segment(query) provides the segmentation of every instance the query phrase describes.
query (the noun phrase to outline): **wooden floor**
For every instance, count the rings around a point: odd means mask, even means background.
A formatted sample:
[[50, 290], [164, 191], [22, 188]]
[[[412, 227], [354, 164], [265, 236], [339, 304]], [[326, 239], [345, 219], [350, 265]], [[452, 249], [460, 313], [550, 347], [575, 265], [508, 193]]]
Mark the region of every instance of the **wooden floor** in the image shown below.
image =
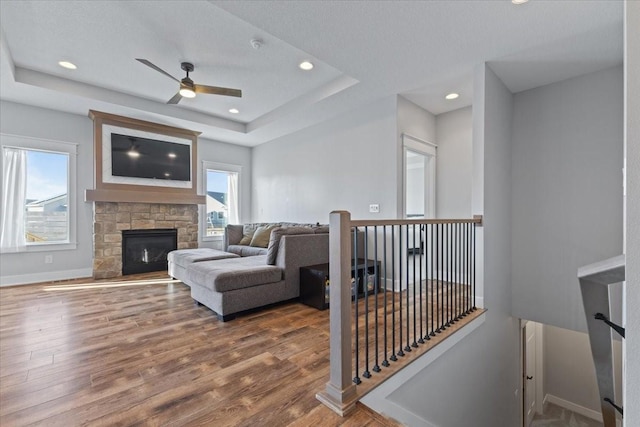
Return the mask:
[[186, 286], [163, 275], [127, 276], [129, 283], [78, 281], [0, 288], [0, 426], [44, 425], [49, 426], [106, 425], [309, 426], [398, 426], [360, 404], [349, 417], [341, 418], [315, 400], [315, 394], [323, 389], [328, 380], [329, 354], [328, 310], [321, 311], [293, 302], [254, 312], [222, 324], [207, 307], [195, 305]]

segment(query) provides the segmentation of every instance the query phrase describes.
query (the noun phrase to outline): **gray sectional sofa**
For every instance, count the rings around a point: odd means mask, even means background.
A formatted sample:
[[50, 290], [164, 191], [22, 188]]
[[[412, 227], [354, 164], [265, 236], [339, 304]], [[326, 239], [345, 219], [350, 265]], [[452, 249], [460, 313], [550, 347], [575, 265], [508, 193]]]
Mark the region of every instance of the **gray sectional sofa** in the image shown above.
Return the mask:
[[[328, 226], [288, 223], [255, 223], [242, 225], [229, 225], [225, 230], [223, 251], [201, 249], [172, 251], [169, 255], [169, 274], [190, 286], [192, 298], [215, 312], [220, 320], [225, 321], [232, 319], [240, 312], [278, 302], [299, 297], [299, 273], [300, 267], [328, 262], [329, 252], [329, 231]], [[264, 231], [264, 227], [269, 227], [267, 247], [247, 245], [247, 235], [256, 230]]]

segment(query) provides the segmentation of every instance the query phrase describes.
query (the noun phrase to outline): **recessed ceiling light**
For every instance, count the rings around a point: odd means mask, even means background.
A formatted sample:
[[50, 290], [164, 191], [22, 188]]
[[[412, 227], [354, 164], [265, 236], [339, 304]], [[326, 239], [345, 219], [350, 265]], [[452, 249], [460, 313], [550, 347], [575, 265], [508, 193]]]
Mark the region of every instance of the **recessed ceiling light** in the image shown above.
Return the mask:
[[77, 69], [77, 66], [74, 64], [68, 61], [59, 61], [58, 63], [61, 67], [73, 70]]
[[449, 100], [453, 100], [458, 98], [459, 96], [459, 94], [457, 93], [450, 93], [445, 96], [445, 99]]
[[516, 5], [524, 4], [525, 3], [529, 1], [530, 0], [511, 0], [512, 3]]
[[299, 68], [300, 68], [303, 70], [308, 71], [312, 69], [313, 69], [314, 65], [310, 62], [308, 61], [304, 61], [299, 64]]
[[228, 110], [230, 114], [231, 113], [234, 114], [238, 114], [239, 112], [239, 110], [235, 108], [232, 108]]

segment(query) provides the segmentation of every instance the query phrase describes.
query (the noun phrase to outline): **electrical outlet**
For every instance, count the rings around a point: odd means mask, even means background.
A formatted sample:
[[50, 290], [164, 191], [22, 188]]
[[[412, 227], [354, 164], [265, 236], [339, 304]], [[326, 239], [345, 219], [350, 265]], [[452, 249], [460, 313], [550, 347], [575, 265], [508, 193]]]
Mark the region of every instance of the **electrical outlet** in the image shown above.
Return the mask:
[[372, 213], [379, 213], [380, 211], [380, 209], [379, 204], [370, 204], [369, 207], [369, 212]]
[[52, 264], [53, 262], [53, 256], [51, 255], [45, 255], [45, 256], [44, 260], [45, 264]]

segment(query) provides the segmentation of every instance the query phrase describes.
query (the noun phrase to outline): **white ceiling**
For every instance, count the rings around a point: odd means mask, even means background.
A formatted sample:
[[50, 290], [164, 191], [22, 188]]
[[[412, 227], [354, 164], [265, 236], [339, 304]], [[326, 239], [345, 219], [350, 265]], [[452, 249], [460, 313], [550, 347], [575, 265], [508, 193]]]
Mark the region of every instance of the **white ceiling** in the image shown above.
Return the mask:
[[[473, 67], [486, 61], [513, 93], [622, 63], [622, 2], [614, 0], [596, 1], [533, 0], [519, 7], [508, 1], [259, 1], [4, 1], [0, 2], [1, 47], [0, 56], [0, 98], [85, 115], [93, 109], [201, 131], [204, 137], [252, 147], [387, 96], [399, 94], [436, 115], [472, 104]], [[243, 98], [199, 94], [195, 99], [184, 99], [177, 105], [164, 104], [179, 89], [176, 82], [134, 60], [146, 58], [180, 80], [184, 75], [179, 62], [190, 61], [196, 66], [191, 78], [199, 84], [243, 89]], [[79, 66], [74, 72], [57, 66], [58, 60], [69, 60]], [[303, 60], [311, 60], [316, 67], [308, 73], [296, 67]], [[446, 101], [443, 96], [453, 90], [461, 95], [456, 101]], [[251, 39], [262, 39], [262, 47], [256, 50], [250, 44]], [[235, 107], [242, 113], [234, 115], [227, 111]]]

